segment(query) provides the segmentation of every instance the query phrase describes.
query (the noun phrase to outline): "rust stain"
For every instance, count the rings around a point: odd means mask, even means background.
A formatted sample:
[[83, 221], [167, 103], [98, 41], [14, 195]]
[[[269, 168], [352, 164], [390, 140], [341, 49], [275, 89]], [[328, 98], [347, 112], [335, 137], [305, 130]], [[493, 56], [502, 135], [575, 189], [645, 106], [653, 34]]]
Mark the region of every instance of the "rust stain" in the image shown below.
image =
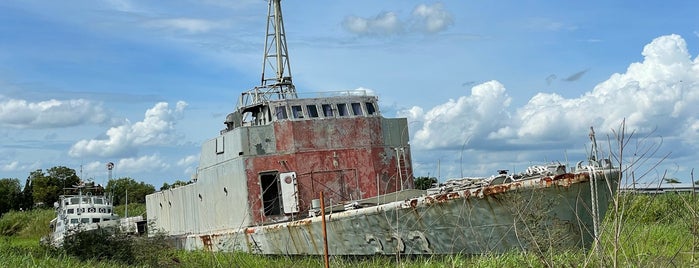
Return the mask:
[[204, 247], [204, 250], [207, 251], [212, 251], [213, 249], [212, 237], [209, 235], [201, 235], [200, 238]]
[[418, 201], [417, 199], [413, 199], [411, 200], [410, 201], [410, 207], [415, 208], [416, 208]]

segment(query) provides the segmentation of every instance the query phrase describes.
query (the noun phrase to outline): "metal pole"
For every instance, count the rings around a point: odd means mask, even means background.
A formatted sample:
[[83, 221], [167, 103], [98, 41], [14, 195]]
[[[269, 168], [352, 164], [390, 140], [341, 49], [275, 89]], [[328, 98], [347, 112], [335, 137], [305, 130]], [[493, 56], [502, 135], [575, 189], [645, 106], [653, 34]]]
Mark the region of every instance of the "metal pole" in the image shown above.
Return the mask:
[[326, 220], [325, 213], [324, 196], [322, 190], [320, 193], [320, 207], [322, 219], [323, 238], [324, 254], [324, 258], [325, 268], [329, 268], [329, 263], [328, 246], [327, 237]]

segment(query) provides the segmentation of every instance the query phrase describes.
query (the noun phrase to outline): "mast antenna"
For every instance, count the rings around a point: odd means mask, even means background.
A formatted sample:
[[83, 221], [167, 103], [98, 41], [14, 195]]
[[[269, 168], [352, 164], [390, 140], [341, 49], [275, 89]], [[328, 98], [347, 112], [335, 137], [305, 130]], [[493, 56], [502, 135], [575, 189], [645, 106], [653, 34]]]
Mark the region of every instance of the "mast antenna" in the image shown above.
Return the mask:
[[241, 95], [240, 106], [252, 106], [268, 100], [279, 99], [297, 98], [296, 90], [292, 82], [292, 78], [284, 26], [281, 7], [280, 0], [270, 0], [268, 10], [266, 31], [261, 80], [261, 84]]

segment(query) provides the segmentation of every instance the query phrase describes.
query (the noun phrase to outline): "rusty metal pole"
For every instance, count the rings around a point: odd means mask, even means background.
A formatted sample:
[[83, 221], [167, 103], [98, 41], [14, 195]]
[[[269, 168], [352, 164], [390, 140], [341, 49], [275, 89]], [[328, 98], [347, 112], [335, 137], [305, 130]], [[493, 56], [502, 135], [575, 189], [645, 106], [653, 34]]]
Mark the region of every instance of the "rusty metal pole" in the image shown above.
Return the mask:
[[328, 248], [327, 235], [326, 222], [325, 211], [324, 198], [323, 191], [321, 191], [320, 194], [320, 207], [322, 219], [323, 238], [324, 254], [324, 258], [325, 268], [329, 268], [329, 261]]

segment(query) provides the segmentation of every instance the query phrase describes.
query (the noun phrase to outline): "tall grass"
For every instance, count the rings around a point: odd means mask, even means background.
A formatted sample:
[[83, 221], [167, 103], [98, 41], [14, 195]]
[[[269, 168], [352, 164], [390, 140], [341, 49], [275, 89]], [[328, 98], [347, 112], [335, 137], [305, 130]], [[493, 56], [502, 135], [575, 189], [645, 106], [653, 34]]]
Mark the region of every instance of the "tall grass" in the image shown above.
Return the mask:
[[[53, 216], [53, 209], [25, 212], [9, 212], [0, 219], [0, 231], [9, 235], [0, 236], [0, 267], [122, 267], [126, 266], [165, 267], [319, 267], [324, 264], [321, 256], [262, 256], [239, 252], [229, 253], [222, 252], [184, 251], [171, 248], [163, 237], [133, 239], [128, 242], [130, 260], [104, 258], [98, 261], [95, 257], [79, 257], [74, 253], [40, 246], [37, 238], [47, 231], [48, 222]], [[686, 194], [641, 195], [621, 194], [620, 203], [624, 204], [624, 220], [618, 247], [619, 252], [616, 265], [623, 267], [690, 267], [699, 265], [696, 253], [696, 234], [692, 228], [697, 218], [696, 210], [699, 206], [699, 201]], [[593, 267], [606, 267], [613, 263], [608, 259], [612, 254], [614, 233], [612, 228], [603, 228], [601, 240], [602, 256], [578, 249], [554, 249], [545, 255], [515, 251], [502, 254], [488, 254], [472, 256], [460, 255], [407, 256], [398, 260], [392, 256], [372, 256], [360, 258], [333, 257], [330, 264], [334, 267], [541, 267], [547, 266], [562, 267], [584, 266]], [[109, 237], [95, 236], [83, 242], [93, 245], [110, 244], [105, 242]], [[611, 209], [602, 226], [608, 226], [615, 217]], [[136, 215], [137, 206], [130, 206], [129, 215]], [[102, 250], [114, 250], [114, 248], [103, 248]]]

